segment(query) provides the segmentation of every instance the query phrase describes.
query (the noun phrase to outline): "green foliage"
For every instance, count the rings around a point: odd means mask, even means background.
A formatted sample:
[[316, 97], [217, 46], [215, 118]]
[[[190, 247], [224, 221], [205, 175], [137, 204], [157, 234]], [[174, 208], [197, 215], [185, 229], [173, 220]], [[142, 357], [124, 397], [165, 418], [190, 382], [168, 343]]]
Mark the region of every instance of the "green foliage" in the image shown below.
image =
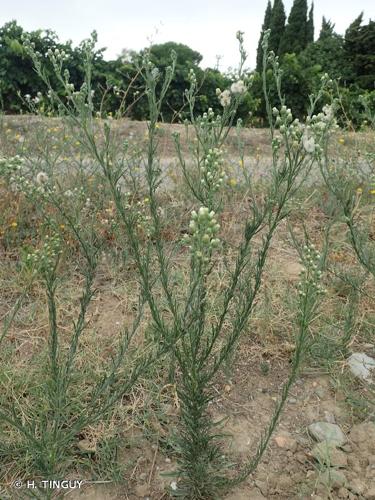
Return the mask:
[[354, 83], [363, 88], [369, 90], [374, 89], [375, 73], [375, 22], [370, 20], [368, 24], [362, 26], [363, 13], [361, 13], [349, 27], [345, 34], [344, 48], [346, 61], [348, 62], [350, 68], [350, 72], [348, 76], [348, 83]]
[[299, 54], [304, 49], [305, 49], [308, 43], [308, 36], [312, 36], [308, 31], [307, 10], [307, 0], [294, 0], [288, 19], [284, 34], [281, 41], [279, 49], [279, 54], [292, 53]]
[[344, 38], [334, 32], [334, 25], [323, 17], [322, 25], [319, 37], [317, 41], [308, 45], [306, 49], [300, 54], [300, 60], [305, 68], [312, 67], [316, 67], [320, 74], [328, 73], [331, 78], [337, 79], [341, 78], [344, 70], [343, 65], [344, 54], [343, 39]]
[[257, 71], [260, 71], [262, 67], [263, 60], [263, 56], [262, 43], [264, 35], [267, 30], [271, 28], [271, 23], [272, 9], [271, 2], [272, 1], [268, 0], [267, 7], [265, 12], [264, 21], [262, 27], [257, 49], [256, 68]]
[[284, 5], [282, 0], [275, 0], [272, 10], [271, 20], [270, 27], [271, 31], [269, 41], [269, 49], [275, 53], [275, 54], [279, 54], [280, 50], [281, 42], [284, 36], [285, 30], [285, 25], [286, 17]]
[[314, 41], [314, 4], [312, 3], [309, 13], [307, 24], [306, 35], [306, 40], [307, 44], [313, 43]]
[[[357, 97], [373, 89], [375, 78], [375, 22], [363, 25], [361, 14], [349, 27], [344, 37], [335, 33], [333, 23], [324, 18], [318, 40], [314, 42], [313, 3], [307, 13], [307, 0], [295, 0], [285, 28], [285, 10], [282, 0], [275, 0], [273, 4], [267, 3], [257, 54], [256, 69], [260, 72], [263, 54], [261, 39], [266, 30], [270, 28], [269, 48], [280, 57], [280, 63], [283, 74], [282, 91], [299, 117], [305, 116], [308, 105], [308, 95], [318, 87], [321, 76], [327, 73], [333, 78], [339, 80], [347, 117], [339, 123], [350, 123], [355, 126], [361, 126], [363, 107]], [[203, 55], [187, 46], [173, 41], [153, 46], [138, 53], [126, 50], [115, 60], [106, 61], [103, 56], [104, 49], [96, 50], [92, 63], [92, 79], [93, 99], [98, 115], [105, 118], [108, 114], [118, 117], [125, 115], [132, 119], [143, 120], [147, 118], [148, 105], [144, 82], [140, 69], [146, 56], [150, 58], [151, 62], [163, 70], [167, 67], [171, 51], [176, 54], [176, 68], [161, 109], [160, 119], [169, 122], [182, 122], [190, 115], [184, 93], [189, 86], [189, 71], [193, 70], [197, 79], [196, 112], [203, 113], [210, 107], [216, 114], [222, 109], [215, 89], [227, 89], [236, 79], [236, 75], [225, 74], [216, 69], [208, 68], [204, 71], [200, 66]], [[44, 56], [48, 51], [58, 49], [66, 54], [65, 65], [74, 88], [79, 90], [84, 80], [82, 46], [74, 47], [70, 41], [62, 43], [54, 32], [40, 30], [27, 33], [13, 20], [0, 28], [0, 106], [6, 113], [35, 112], [55, 116], [58, 110], [46, 93], [46, 85], [39, 81], [25, 53], [22, 43], [22, 37], [27, 35], [37, 52]], [[236, 118], [241, 118], [245, 124], [252, 123], [266, 124], [265, 102], [259, 77], [254, 73], [254, 84], [252, 90], [241, 103], [236, 111]], [[47, 60], [44, 70], [48, 79], [61, 98], [64, 94], [63, 86], [57, 79], [51, 64]], [[277, 102], [276, 92], [271, 78], [269, 84], [270, 100]], [[161, 90], [159, 81], [157, 91]]]

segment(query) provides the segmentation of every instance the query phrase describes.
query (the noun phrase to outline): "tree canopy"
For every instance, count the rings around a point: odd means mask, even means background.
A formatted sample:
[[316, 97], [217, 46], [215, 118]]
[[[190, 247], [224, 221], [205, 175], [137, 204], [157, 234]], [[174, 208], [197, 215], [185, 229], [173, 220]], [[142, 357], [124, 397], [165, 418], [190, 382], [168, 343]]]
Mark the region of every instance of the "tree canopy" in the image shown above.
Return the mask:
[[[315, 91], [322, 75], [326, 73], [338, 80], [355, 122], [360, 122], [361, 97], [366, 92], [373, 101], [375, 76], [375, 23], [371, 20], [366, 24], [361, 13], [348, 27], [344, 36], [335, 32], [335, 23], [323, 17], [318, 39], [314, 42], [314, 30], [313, 3], [309, 7], [306, 0], [294, 0], [287, 23], [283, 0], [274, 0], [267, 3], [258, 46], [256, 68], [252, 73], [254, 82], [251, 92], [240, 107], [238, 114], [246, 123], [251, 119], [256, 123], [264, 123], [266, 116], [260, 74], [262, 69], [263, 57], [261, 41], [266, 30], [271, 29], [268, 47], [278, 55], [282, 73], [282, 91], [287, 101], [299, 117], [303, 117], [307, 111], [309, 94]], [[236, 78], [234, 74], [220, 72], [217, 68], [201, 69], [202, 55], [185, 44], [169, 41], [138, 52], [124, 49], [119, 57], [109, 61], [104, 58], [104, 49], [96, 50], [94, 57], [92, 75], [92, 86], [95, 91], [95, 98], [103, 113], [114, 113], [121, 105], [129, 118], [142, 120], [146, 119], [147, 100], [144, 94], [144, 84], [139, 71], [139, 62], [147, 52], [151, 61], [162, 71], [171, 64], [171, 52], [176, 53], [176, 69], [161, 110], [162, 120], [183, 121], [188, 115], [184, 94], [189, 85], [189, 71], [193, 70], [197, 79], [196, 111], [203, 114], [210, 106], [217, 113], [222, 109], [216, 93], [217, 88], [223, 90], [229, 88]], [[34, 71], [32, 64], [23, 47], [22, 37], [26, 32], [14, 20], [0, 27], [0, 105], [3, 112], [14, 113], [28, 111], [24, 95], [43, 95], [46, 90]], [[75, 87], [79, 88], [83, 81], [83, 57], [82, 46], [74, 47], [71, 41], [61, 42], [56, 33], [50, 30], [37, 30], [27, 34], [37, 51], [44, 55], [48, 50], [57, 48], [66, 52], [68, 59], [64, 63], [69, 71], [71, 80]], [[62, 91], [46, 58], [46, 72], [54, 87]], [[270, 94], [276, 106], [278, 99], [273, 80], [268, 72]], [[46, 105], [44, 112], [55, 113]]]

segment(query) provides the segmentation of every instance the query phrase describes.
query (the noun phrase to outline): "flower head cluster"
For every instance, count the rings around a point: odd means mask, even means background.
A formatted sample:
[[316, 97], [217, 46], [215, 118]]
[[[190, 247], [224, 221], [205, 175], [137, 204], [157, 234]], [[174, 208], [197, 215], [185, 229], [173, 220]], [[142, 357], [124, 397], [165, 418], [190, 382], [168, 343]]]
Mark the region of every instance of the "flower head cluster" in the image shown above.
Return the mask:
[[48, 176], [44, 171], [43, 173], [42, 171], [38, 173], [36, 177], [36, 182], [38, 185], [42, 185], [47, 183], [48, 181]]
[[0, 178], [4, 178], [8, 182], [10, 181], [13, 175], [20, 171], [22, 166], [23, 160], [20, 156], [16, 155], [17, 156], [6, 158], [0, 158]]
[[307, 132], [306, 130], [302, 137], [302, 143], [305, 150], [308, 154], [312, 154], [315, 152], [316, 146], [314, 137]]
[[[145, 197], [143, 200], [139, 201], [133, 206], [129, 205], [129, 206], [133, 211], [136, 223], [136, 228], [148, 237], [151, 237], [154, 232], [154, 227], [152, 223], [152, 219], [148, 212], [149, 198]], [[160, 216], [160, 209], [159, 214]]]
[[[302, 124], [297, 117], [293, 120], [292, 111], [284, 105], [279, 110], [275, 106], [272, 111], [275, 121], [275, 125], [279, 127], [280, 132], [284, 138], [287, 138], [291, 146], [296, 149], [301, 147], [306, 154], [319, 156], [322, 152], [321, 141], [328, 131], [338, 126], [337, 125], [334, 116], [333, 106], [329, 105], [324, 106], [322, 112], [316, 115], [306, 118], [306, 125]], [[273, 150], [278, 150], [282, 142], [273, 144]]]
[[220, 114], [215, 115], [215, 114], [212, 108], [208, 108], [208, 112], [204, 112], [202, 116], [198, 118], [197, 122], [199, 127], [199, 132], [205, 135], [212, 134], [213, 131], [221, 128], [222, 124], [222, 118]]
[[219, 190], [223, 183], [227, 177], [225, 172], [223, 169], [223, 165], [222, 152], [217, 148], [209, 149], [207, 154], [202, 162], [200, 167], [201, 181], [202, 186], [209, 190], [215, 191]]
[[45, 241], [43, 245], [40, 249], [36, 249], [33, 253], [28, 254], [26, 258], [27, 264], [32, 266], [43, 272], [50, 272], [54, 267], [56, 263], [56, 259], [62, 252], [60, 239], [58, 235], [54, 235], [50, 237], [48, 235], [45, 237]]
[[321, 264], [321, 255], [316, 249], [314, 244], [308, 244], [303, 247], [302, 263], [304, 266], [300, 274], [300, 282], [298, 283], [298, 287], [300, 296], [305, 297], [311, 288], [319, 294], [325, 294], [326, 290], [321, 286], [320, 282], [322, 277]]
[[[280, 109], [280, 110], [275, 107], [273, 108], [272, 112], [275, 119], [275, 125], [279, 127], [280, 132], [284, 138], [288, 138], [289, 144], [296, 148], [298, 148], [300, 144], [303, 133], [304, 127], [300, 122], [298, 118], [293, 120], [293, 116], [291, 110], [284, 105]], [[281, 145], [281, 141], [275, 139], [272, 145], [274, 151], [277, 152]]]
[[232, 84], [230, 89], [233, 95], [234, 94], [244, 94], [246, 91], [246, 87], [243, 81], [244, 80], [238, 80]]
[[280, 131], [283, 135], [287, 130], [287, 127], [293, 122], [293, 118], [291, 110], [284, 105], [283, 105], [279, 111], [275, 106], [272, 111], [275, 118], [276, 118], [275, 122], [276, 126], [280, 126]]
[[221, 241], [217, 237], [220, 226], [217, 222], [214, 211], [209, 211], [208, 207], [201, 207], [198, 211], [192, 211], [189, 227], [191, 235], [185, 235], [184, 240], [192, 245], [190, 246], [194, 260], [195, 259], [205, 263], [209, 262], [212, 250], [218, 247]]
[[324, 105], [322, 112], [307, 118], [303, 136], [304, 140], [303, 144], [307, 153], [311, 154], [315, 153], [317, 155], [321, 154], [322, 150], [320, 144], [325, 135], [331, 130], [338, 128], [338, 126], [334, 114], [334, 108], [330, 105]]
[[26, 100], [28, 104], [35, 104], [35, 105], [40, 103], [43, 97], [42, 93], [41, 92], [37, 92], [37, 94], [33, 99], [30, 94], [25, 94], [25, 100]]
[[224, 108], [229, 106], [231, 102], [231, 94], [230, 90], [227, 89], [222, 92], [220, 92], [219, 96], [219, 100], [222, 107]]
[[49, 48], [45, 54], [45, 57], [55, 61], [64, 61], [69, 59], [69, 57], [67, 53], [63, 50], [58, 49], [60, 48], [54, 48], [56, 49]]
[[189, 71], [188, 78], [189, 81], [195, 88], [197, 84], [197, 80], [196, 75], [193, 69], [190, 69]]
[[230, 89], [227, 89], [223, 91], [219, 88], [216, 89], [216, 95], [217, 95], [221, 105], [224, 108], [228, 107], [232, 101], [232, 97], [244, 95], [247, 90], [246, 86], [243, 80], [239, 79], [231, 85]]
[[30, 177], [30, 173], [25, 172], [25, 166], [24, 159], [17, 155], [13, 157], [0, 159], [0, 177], [4, 177], [10, 185], [10, 189], [14, 192], [21, 192], [28, 195], [36, 194], [36, 192], [40, 193], [44, 193], [46, 185], [49, 181], [48, 176], [45, 172], [41, 171], [34, 178]]

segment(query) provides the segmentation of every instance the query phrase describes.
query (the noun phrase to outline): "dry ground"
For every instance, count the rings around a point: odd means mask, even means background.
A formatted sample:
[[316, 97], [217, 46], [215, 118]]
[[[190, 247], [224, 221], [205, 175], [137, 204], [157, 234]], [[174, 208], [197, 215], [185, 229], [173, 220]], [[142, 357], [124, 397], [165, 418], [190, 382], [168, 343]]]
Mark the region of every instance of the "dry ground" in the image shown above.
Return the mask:
[[[354, 379], [349, 374], [345, 355], [339, 349], [348, 297], [346, 286], [335, 274], [344, 272], [358, 275], [361, 271], [345, 238], [342, 227], [338, 226], [334, 231], [327, 278], [328, 295], [313, 328], [314, 346], [299, 378], [292, 390], [274, 438], [257, 471], [225, 499], [234, 500], [334, 498], [375, 499], [375, 451], [374, 396], [369, 386]], [[287, 378], [295, 331], [294, 296], [300, 269], [296, 252], [289, 239], [286, 225], [281, 225], [273, 242], [265, 273], [263, 286], [252, 318], [239, 346], [235, 357], [215, 385], [217, 397], [210, 409], [214, 418], [223, 421], [223, 431], [228, 437], [225, 446], [226, 453], [238, 464], [254, 454], [257, 441], [268, 422], [283, 383]], [[156, 375], [155, 383], [145, 380], [140, 382], [129, 397], [120, 403], [112, 419], [88, 430], [81, 438], [89, 443], [92, 468], [72, 467], [71, 475], [87, 478], [88, 482], [80, 492], [69, 491], [66, 498], [91, 500], [140, 499], [166, 499], [165, 487], [172, 479], [161, 475], [174, 469], [175, 458], [168, 442], [176, 423], [178, 403], [174, 388]], [[110, 356], [119, 326], [128, 321], [136, 302], [137, 284], [134, 271], [103, 261], [97, 279], [97, 293], [90, 309], [89, 324], [83, 337], [78, 364], [83, 369], [88, 358], [93, 366]], [[37, 283], [18, 315], [8, 337], [13, 353], [13, 366], [22, 373], [44, 343], [47, 335], [46, 313], [43, 292]], [[308, 425], [318, 421], [337, 422], [349, 439], [343, 452], [345, 459], [340, 468], [346, 479], [345, 484], [335, 485], [324, 477], [325, 466], [312, 458], [311, 451], [314, 444], [307, 432]], [[374, 325], [375, 321], [374, 285], [369, 278], [364, 285], [367, 295], [362, 297], [350, 344], [350, 350], [375, 355]], [[325, 192], [319, 185], [310, 188], [310, 199], [292, 221], [295, 230], [301, 234], [301, 219], [305, 221], [310, 235], [318, 248], [321, 244], [327, 220], [320, 204]], [[5, 313], [22, 289], [22, 283], [15, 281], [16, 251], [1, 249], [0, 287], [1, 291], [0, 313]], [[231, 200], [222, 216], [222, 231], [233, 244], [240, 238], [241, 215], [246, 209], [246, 195], [238, 183], [232, 186]], [[31, 125], [28, 117], [4, 117], [0, 144], [4, 154], [13, 151], [27, 143]], [[69, 333], [69, 323], [77, 306], [71, 306], [72, 299], [78, 297], [81, 279], [72, 272], [59, 293], [61, 331]], [[246, 157], [267, 163], [269, 149], [266, 130], [243, 130]], [[172, 172], [171, 195], [165, 195], [177, 217], [166, 222], [166, 233], [172, 241], [182, 230], [175, 222], [187, 216], [186, 201], [176, 196], [176, 186], [180, 181], [179, 174]], [[177, 169], [171, 131], [182, 131], [182, 125], [160, 125], [160, 155], [170, 167]], [[358, 135], [345, 133], [341, 153], [344, 157], [374, 138], [369, 132]], [[146, 124], [126, 121], [117, 125], [120, 136], [141, 141], [146, 129]], [[10, 462], [2, 475], [5, 487], [23, 472]], [[117, 467], [112, 456], [104, 463], [99, 458], [103, 441], [116, 449]], [[234, 135], [228, 142], [228, 157], [233, 153], [233, 166], [239, 163], [234, 154], [236, 141]], [[180, 255], [174, 265], [186, 273], [186, 256]], [[6, 494], [13, 498], [22, 498], [8, 487]], [[99, 482], [102, 478], [105, 484], [90, 484], [93, 474]], [[51, 119], [50, 128], [59, 127], [59, 122]], [[116, 480], [108, 472], [116, 468]], [[219, 279], [212, 287], [221, 287]], [[77, 462], [83, 455], [77, 450]]]

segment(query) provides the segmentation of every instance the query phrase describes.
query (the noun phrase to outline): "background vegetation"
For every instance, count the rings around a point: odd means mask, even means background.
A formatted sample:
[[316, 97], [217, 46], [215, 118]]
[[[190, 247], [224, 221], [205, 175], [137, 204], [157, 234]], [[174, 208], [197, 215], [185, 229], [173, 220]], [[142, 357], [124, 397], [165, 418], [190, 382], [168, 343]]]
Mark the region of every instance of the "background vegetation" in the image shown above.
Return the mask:
[[[314, 39], [313, 4], [308, 9], [307, 0], [295, 0], [287, 18], [282, 0], [274, 0], [273, 5], [268, 1], [261, 31], [257, 55], [256, 68], [248, 73], [253, 74], [254, 82], [251, 92], [240, 106], [237, 113], [246, 122], [261, 126], [267, 124], [266, 114], [260, 74], [262, 55], [261, 39], [266, 29], [271, 29], [270, 48], [278, 56], [283, 75], [282, 92], [300, 119], [306, 116], [309, 103], [308, 95], [317, 91], [322, 75], [328, 73], [331, 78], [338, 79], [338, 89], [345, 114], [337, 116], [341, 122], [357, 127], [365, 125], [363, 113], [364, 109], [375, 105], [375, 22], [371, 20], [366, 24], [361, 13], [350, 25], [343, 36], [336, 33], [334, 22], [323, 18], [318, 38]], [[19, 113], [29, 110], [25, 95], [34, 99], [40, 111], [54, 115], [56, 111], [45, 95], [46, 88], [43, 88], [22, 45], [21, 38], [26, 35], [35, 45], [35, 50], [44, 55], [56, 48], [66, 53], [70, 79], [78, 89], [84, 80], [82, 57], [82, 46], [74, 47], [71, 41], [62, 43], [52, 30], [38, 30], [27, 34], [14, 20], [0, 28], [0, 105], [5, 113]], [[210, 68], [203, 70], [199, 65], [202, 59], [200, 53], [183, 44], [169, 42], [153, 46], [150, 50], [150, 60], [161, 69], [166, 69], [172, 49], [177, 55], [175, 72], [161, 111], [161, 118], [166, 121], [180, 122], [188, 117], [187, 103], [184, 97], [184, 90], [189, 87], [189, 72], [192, 68], [196, 74], [199, 91], [195, 104], [196, 111], [200, 113], [211, 107], [214, 112], [219, 112], [221, 107], [216, 95], [216, 88], [223, 89], [237, 79], [237, 75]], [[147, 50], [138, 53], [126, 50], [115, 60], [104, 60], [105, 48], [96, 52], [93, 67], [92, 83], [96, 102], [102, 117], [119, 109], [132, 119], [143, 120], [147, 118], [147, 100], [144, 94], [144, 83], [139, 72], [140, 63]], [[46, 69], [50, 81], [55, 88], [59, 88], [52, 66]], [[276, 89], [269, 74], [270, 98], [277, 102]]]

